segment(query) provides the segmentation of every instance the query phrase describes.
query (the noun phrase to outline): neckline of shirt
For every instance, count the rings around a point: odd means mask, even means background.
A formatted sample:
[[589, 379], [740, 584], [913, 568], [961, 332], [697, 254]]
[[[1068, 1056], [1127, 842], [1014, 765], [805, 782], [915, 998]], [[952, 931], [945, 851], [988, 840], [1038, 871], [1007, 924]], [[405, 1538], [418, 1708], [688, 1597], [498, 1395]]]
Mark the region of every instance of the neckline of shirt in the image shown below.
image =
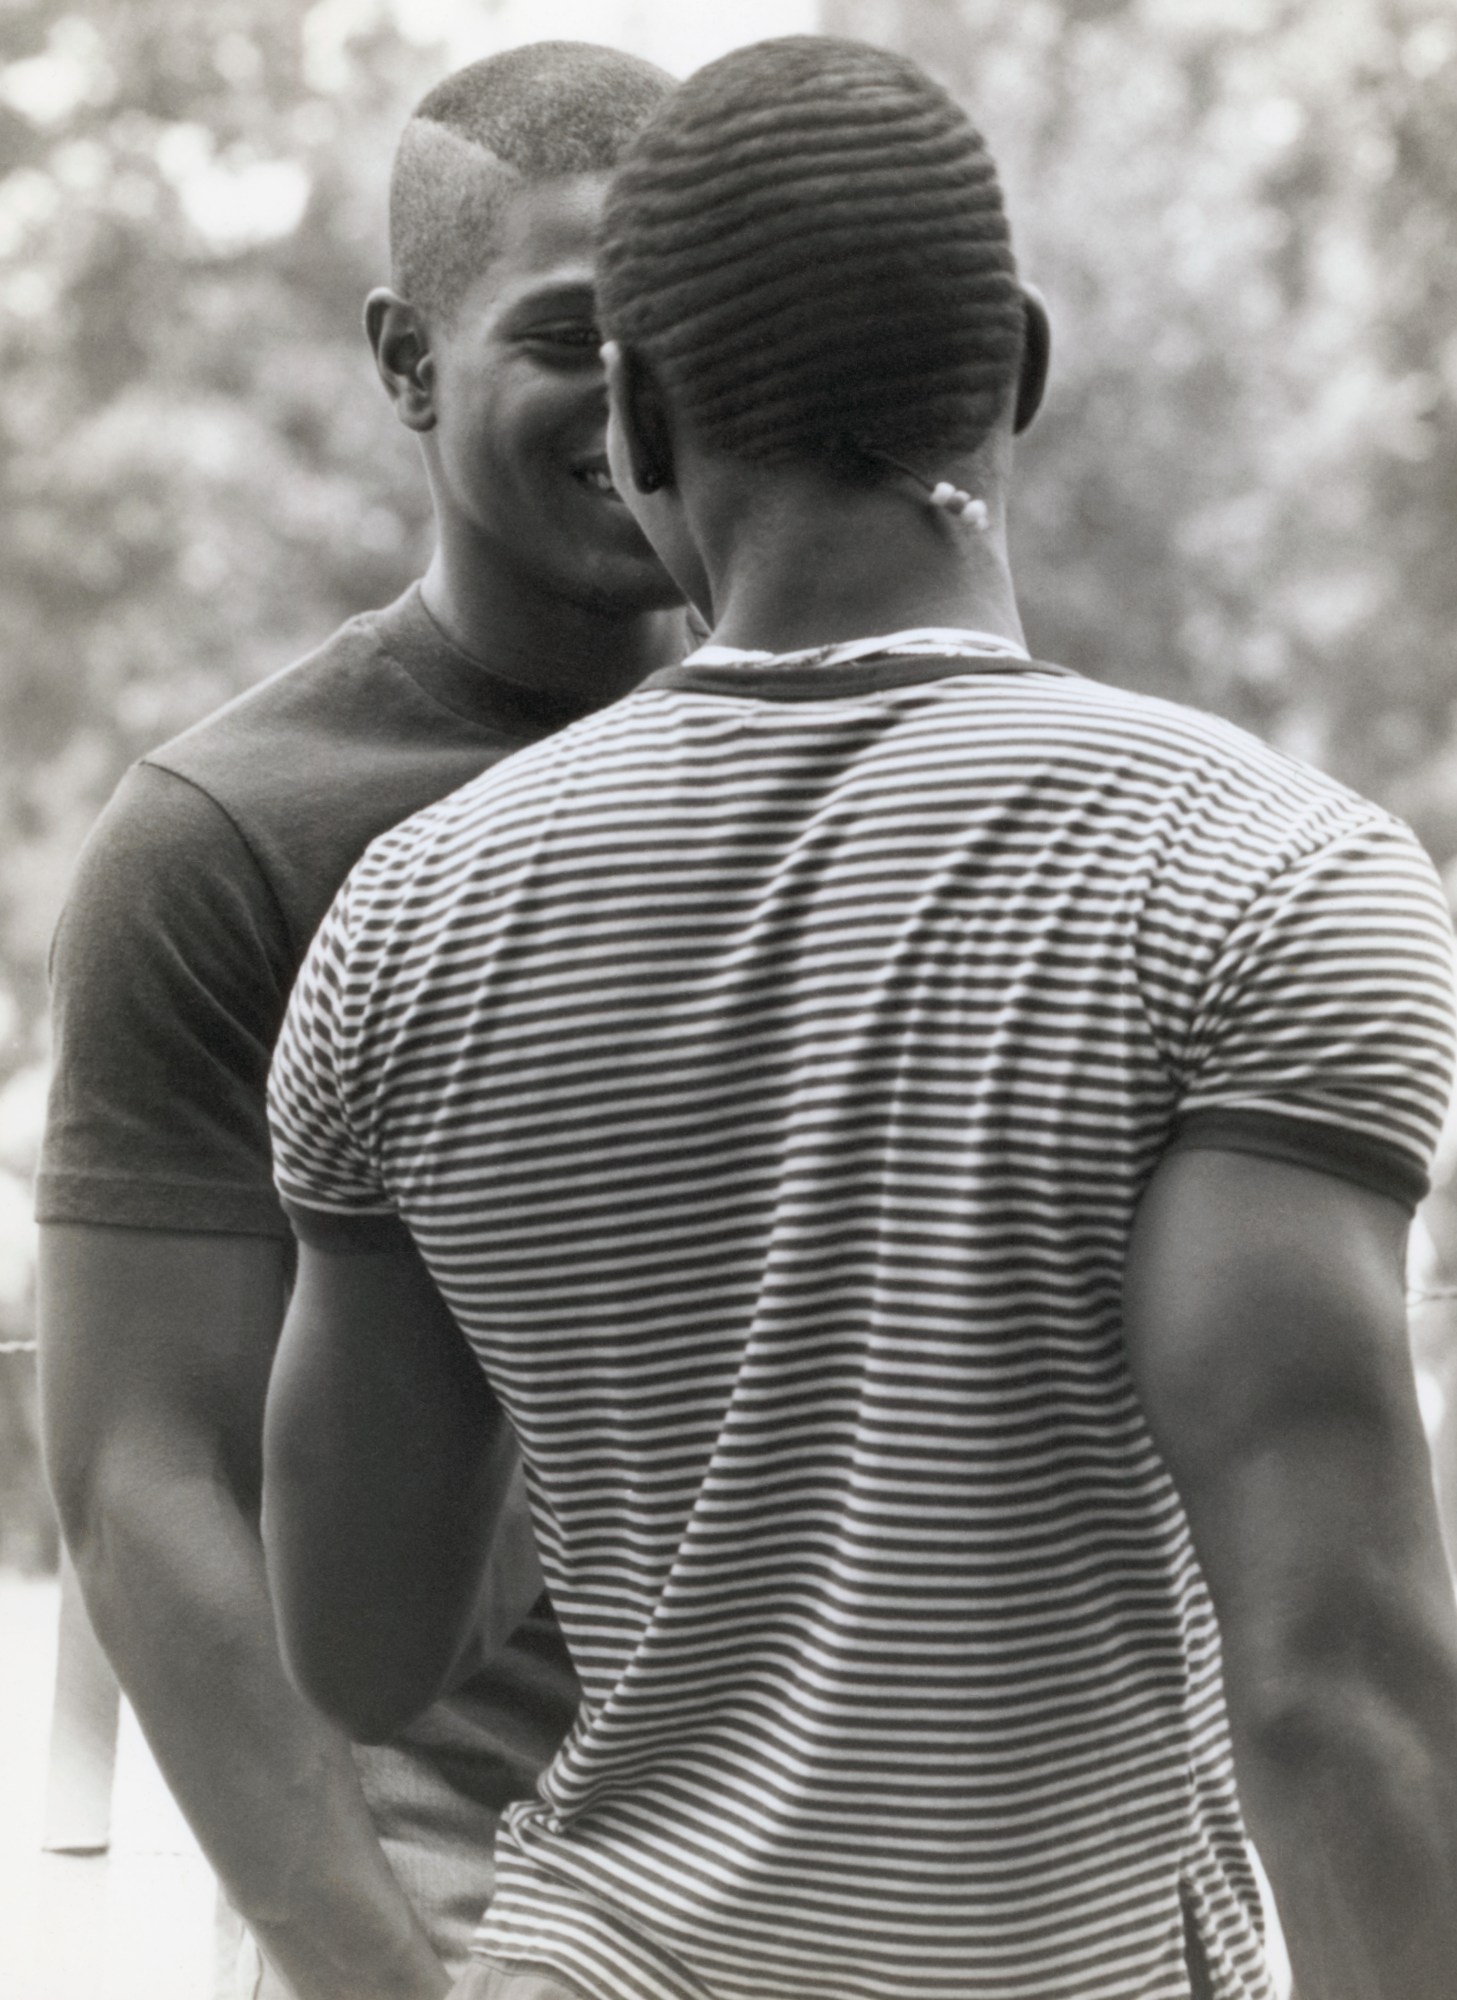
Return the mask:
[[682, 663], [683, 667], [717, 666], [834, 667], [875, 656], [936, 658], [976, 656], [1031, 662], [1027, 648], [1003, 636], [977, 629], [925, 627], [782, 653], [732, 647], [709, 643], [689, 654]]
[[497, 667], [464, 650], [430, 614], [417, 579], [396, 601], [368, 615], [380, 643], [427, 697], [459, 719], [491, 733], [524, 731], [534, 734], [558, 728], [588, 713], [590, 704], [576, 698], [566, 698], [512, 679]]

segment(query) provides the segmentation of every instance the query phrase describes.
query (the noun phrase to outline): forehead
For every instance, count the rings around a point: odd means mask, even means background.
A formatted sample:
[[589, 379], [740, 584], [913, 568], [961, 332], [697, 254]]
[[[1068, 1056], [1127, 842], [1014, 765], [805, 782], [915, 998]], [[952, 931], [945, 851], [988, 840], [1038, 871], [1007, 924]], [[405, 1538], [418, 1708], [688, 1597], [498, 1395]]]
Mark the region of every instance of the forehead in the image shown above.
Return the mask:
[[545, 284], [591, 284], [603, 206], [610, 177], [603, 172], [517, 185], [506, 192], [497, 216], [497, 251], [471, 290], [476, 302], [514, 297]]

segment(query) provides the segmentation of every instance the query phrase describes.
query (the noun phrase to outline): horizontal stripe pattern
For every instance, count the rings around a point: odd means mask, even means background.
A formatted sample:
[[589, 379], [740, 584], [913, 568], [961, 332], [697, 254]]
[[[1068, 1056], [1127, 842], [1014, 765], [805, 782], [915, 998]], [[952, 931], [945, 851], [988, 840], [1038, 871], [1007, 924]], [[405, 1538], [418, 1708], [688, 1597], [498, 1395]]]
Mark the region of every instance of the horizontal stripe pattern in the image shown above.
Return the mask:
[[297, 1217], [405, 1219], [521, 1435], [545, 1570], [585, 1688], [584, 1714], [541, 1789], [507, 1816], [481, 1949], [540, 1962], [600, 2000], [1019, 2000], [1184, 1997], [1183, 1909], [1196, 1918], [1221, 2000], [1266, 1994], [1256, 1895], [1233, 1787], [1214, 1620], [1178, 1499], [1146, 1428], [1120, 1350], [1121, 1262], [1133, 1205], [1162, 1151], [1203, 1112], [1359, 1143], [1350, 1154], [1419, 1182], [1441, 1121], [1452, 1066], [1451, 927], [1431, 867], [1407, 831], [1376, 808], [1215, 720], [1006, 658], [841, 696], [833, 674], [793, 700], [761, 698], [762, 662], [735, 677], [716, 657], [707, 688], [688, 669], [511, 760], [373, 846], [309, 954], [274, 1069], [279, 1185]]

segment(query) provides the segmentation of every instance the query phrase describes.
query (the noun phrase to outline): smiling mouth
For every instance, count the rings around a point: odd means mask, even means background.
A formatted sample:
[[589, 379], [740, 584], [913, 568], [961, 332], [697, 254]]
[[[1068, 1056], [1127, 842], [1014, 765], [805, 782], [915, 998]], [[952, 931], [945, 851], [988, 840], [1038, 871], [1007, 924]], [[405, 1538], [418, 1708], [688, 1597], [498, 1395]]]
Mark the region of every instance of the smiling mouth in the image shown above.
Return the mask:
[[605, 459], [589, 461], [573, 469], [573, 476], [590, 491], [615, 499], [621, 499], [613, 482]]

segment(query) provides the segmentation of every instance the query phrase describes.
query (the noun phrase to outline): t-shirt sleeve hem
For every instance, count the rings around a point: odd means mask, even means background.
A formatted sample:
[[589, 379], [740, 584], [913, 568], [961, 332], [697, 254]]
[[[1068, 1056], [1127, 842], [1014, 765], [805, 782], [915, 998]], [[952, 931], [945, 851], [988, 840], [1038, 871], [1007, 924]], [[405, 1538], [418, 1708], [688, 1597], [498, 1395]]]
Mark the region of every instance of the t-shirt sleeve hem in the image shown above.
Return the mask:
[[1338, 1176], [1364, 1188], [1393, 1199], [1412, 1211], [1430, 1190], [1429, 1176], [1408, 1153], [1377, 1137], [1321, 1120], [1260, 1110], [1231, 1107], [1193, 1112], [1180, 1126], [1167, 1152], [1207, 1149], [1234, 1151], [1280, 1160]]
[[331, 1211], [315, 1208], [285, 1197], [283, 1206], [299, 1240], [310, 1247], [333, 1251], [358, 1252], [402, 1249], [409, 1247], [413, 1240], [404, 1222], [396, 1214]]
[[167, 1231], [265, 1236], [287, 1240], [291, 1230], [273, 1188], [236, 1183], [141, 1178], [134, 1174], [51, 1169], [39, 1172], [35, 1185], [35, 1214], [39, 1224], [88, 1224]]

